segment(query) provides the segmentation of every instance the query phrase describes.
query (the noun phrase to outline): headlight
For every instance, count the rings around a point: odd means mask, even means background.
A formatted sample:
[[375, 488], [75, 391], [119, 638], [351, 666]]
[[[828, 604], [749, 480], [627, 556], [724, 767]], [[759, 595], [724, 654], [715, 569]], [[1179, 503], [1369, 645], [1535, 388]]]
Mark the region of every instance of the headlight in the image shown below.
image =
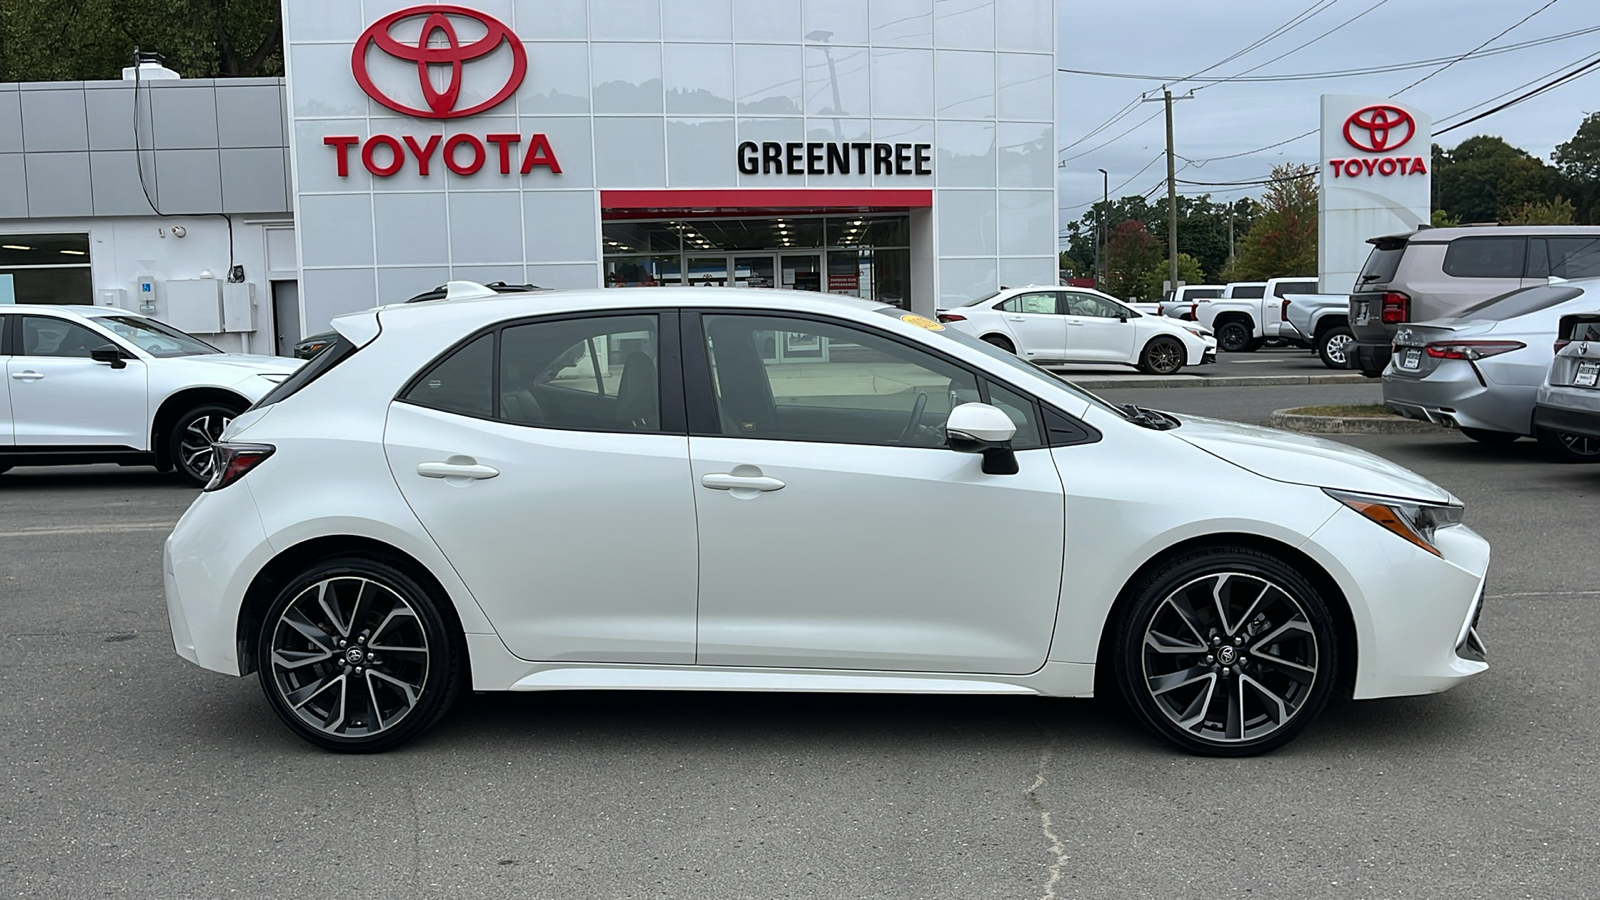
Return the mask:
[[1433, 543], [1438, 529], [1462, 524], [1464, 508], [1460, 506], [1438, 505], [1324, 489], [1329, 496], [1405, 540], [1437, 556], [1442, 555]]
[[1180, 327], [1199, 337], [1205, 338], [1212, 336], [1212, 332], [1208, 329], [1202, 326], [1186, 324], [1180, 324]]

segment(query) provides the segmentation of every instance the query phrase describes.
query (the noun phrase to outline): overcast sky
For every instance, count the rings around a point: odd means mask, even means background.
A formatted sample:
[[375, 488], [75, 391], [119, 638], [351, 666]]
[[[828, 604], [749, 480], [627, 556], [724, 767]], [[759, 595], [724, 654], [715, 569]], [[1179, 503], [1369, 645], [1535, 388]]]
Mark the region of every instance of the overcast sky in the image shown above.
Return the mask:
[[[1059, 68], [1185, 76], [1223, 60], [1314, 6], [1326, 8], [1266, 44], [1206, 73], [1210, 76], [1234, 75], [1286, 53], [1290, 54], [1249, 74], [1273, 75], [1353, 69], [1459, 55], [1471, 50], [1551, 0], [1121, 0], [1059, 0]], [[1287, 162], [1317, 163], [1318, 139], [1313, 135], [1261, 153], [1184, 168], [1183, 157], [1197, 161], [1252, 150], [1317, 128], [1321, 93], [1356, 93], [1388, 97], [1437, 67], [1380, 74], [1273, 83], [1223, 83], [1197, 90], [1195, 99], [1174, 103], [1175, 141], [1181, 179], [1221, 182], [1264, 177], [1272, 165]], [[1065, 166], [1059, 170], [1061, 221], [1077, 220], [1102, 191], [1100, 168], [1108, 169], [1112, 197], [1143, 192], [1164, 182], [1164, 129], [1160, 103], [1146, 103], [1088, 141], [1079, 140], [1150, 88], [1159, 98], [1161, 83], [1059, 73], [1059, 145]], [[1518, 51], [1460, 62], [1399, 96], [1435, 117], [1435, 130], [1474, 113], [1457, 113], [1530, 81], [1530, 87], [1600, 56], [1600, 31]], [[1495, 134], [1547, 161], [1555, 145], [1570, 138], [1585, 114], [1600, 109], [1600, 66], [1557, 89], [1438, 138], [1448, 148], [1475, 134]], [[1600, 26], [1600, 0], [1559, 0], [1484, 49]], [[1221, 189], [1213, 195], [1216, 200], [1257, 195], [1260, 189]], [[1298, 51], [1293, 49], [1369, 9], [1364, 16]]]

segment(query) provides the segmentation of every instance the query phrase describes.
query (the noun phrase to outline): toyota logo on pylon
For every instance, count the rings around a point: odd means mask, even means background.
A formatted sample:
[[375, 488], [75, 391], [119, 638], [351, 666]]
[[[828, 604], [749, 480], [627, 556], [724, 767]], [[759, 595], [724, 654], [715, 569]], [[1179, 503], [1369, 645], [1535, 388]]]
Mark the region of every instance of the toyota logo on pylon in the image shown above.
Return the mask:
[[[1403, 146], [1415, 135], [1416, 127], [1413, 117], [1406, 111], [1392, 105], [1374, 105], [1358, 110], [1347, 119], [1343, 129], [1344, 138], [1352, 147], [1369, 152], [1387, 152]], [[1362, 133], [1358, 136], [1354, 129], [1359, 129]]]
[[[421, 118], [454, 118], [471, 116], [493, 108], [516, 92], [526, 72], [527, 60], [525, 46], [505, 24], [479, 11], [452, 5], [422, 5], [387, 14], [368, 27], [356, 41], [352, 57], [352, 70], [357, 83], [371, 98], [394, 111]], [[425, 109], [408, 106], [385, 93], [375, 84], [368, 70], [368, 51], [371, 46], [397, 59], [416, 63]], [[505, 85], [487, 99], [466, 108], [457, 108], [468, 63], [487, 56], [505, 44], [510, 48], [512, 67]], [[419, 17], [424, 18], [416, 45], [399, 42], [391, 32], [398, 22]], [[482, 38], [462, 45], [453, 18], [476, 22], [487, 31]], [[448, 77], [444, 90], [435, 88], [430, 71], [432, 67], [448, 68]]]

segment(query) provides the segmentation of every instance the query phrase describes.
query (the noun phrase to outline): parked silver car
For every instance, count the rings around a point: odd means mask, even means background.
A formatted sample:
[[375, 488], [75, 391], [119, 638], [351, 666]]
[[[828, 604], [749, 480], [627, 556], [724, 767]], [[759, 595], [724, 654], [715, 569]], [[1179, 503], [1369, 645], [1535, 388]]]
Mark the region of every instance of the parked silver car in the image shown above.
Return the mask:
[[[1540, 286], [1507, 293], [1462, 310], [1461, 317], [1400, 326], [1396, 334], [1392, 359], [1382, 375], [1385, 406], [1402, 415], [1460, 429], [1465, 436], [1484, 443], [1501, 444], [1535, 434], [1533, 413], [1536, 395], [1551, 367], [1561, 317], [1600, 308], [1600, 278], [1578, 283]], [[1544, 443], [1562, 460], [1600, 462], [1600, 443], [1569, 440], [1556, 430]]]
[[1387, 366], [1395, 333], [1405, 324], [1463, 315], [1463, 309], [1515, 289], [1600, 275], [1600, 226], [1472, 226], [1426, 229], [1370, 239], [1374, 247], [1349, 297], [1349, 323], [1357, 343], [1347, 351], [1353, 367], [1374, 378]]
[[1600, 450], [1600, 311], [1562, 317], [1554, 347], [1556, 354], [1544, 385], [1538, 390], [1534, 415], [1534, 426], [1537, 436], [1561, 456], [1569, 452], [1582, 459]]

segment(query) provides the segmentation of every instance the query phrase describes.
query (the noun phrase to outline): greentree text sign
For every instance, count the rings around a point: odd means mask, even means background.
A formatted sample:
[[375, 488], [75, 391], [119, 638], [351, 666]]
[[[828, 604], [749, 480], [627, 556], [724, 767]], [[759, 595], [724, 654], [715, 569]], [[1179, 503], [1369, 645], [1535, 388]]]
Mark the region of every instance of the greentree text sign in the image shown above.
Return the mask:
[[738, 166], [740, 174], [820, 175], [929, 176], [933, 174], [931, 143], [820, 142], [746, 142], [738, 144]]

